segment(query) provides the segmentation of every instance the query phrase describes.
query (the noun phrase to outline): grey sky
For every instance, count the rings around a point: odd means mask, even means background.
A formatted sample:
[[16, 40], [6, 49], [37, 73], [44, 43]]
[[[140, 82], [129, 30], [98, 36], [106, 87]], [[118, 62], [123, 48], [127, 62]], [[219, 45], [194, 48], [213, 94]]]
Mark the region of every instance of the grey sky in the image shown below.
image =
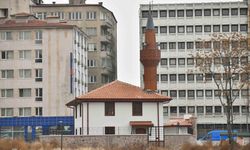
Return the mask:
[[[101, 1], [102, 1], [104, 6], [113, 12], [118, 22], [117, 26], [118, 32], [118, 66], [118, 79], [138, 86], [140, 85], [140, 72], [139, 51], [139, 47], [140, 49], [139, 42], [139, 4], [147, 4], [153, 0], [85, 0], [87, 4], [96, 4]], [[241, 0], [154, 0], [153, 2], [154, 4], [161, 3], [190, 3], [197, 2], [195, 3], [210, 2], [214, 2], [237, 1], [243, 1]], [[68, 3], [68, 0], [44, 0], [45, 3], [52, 3], [52, 1], [56, 1], [56, 3]]]

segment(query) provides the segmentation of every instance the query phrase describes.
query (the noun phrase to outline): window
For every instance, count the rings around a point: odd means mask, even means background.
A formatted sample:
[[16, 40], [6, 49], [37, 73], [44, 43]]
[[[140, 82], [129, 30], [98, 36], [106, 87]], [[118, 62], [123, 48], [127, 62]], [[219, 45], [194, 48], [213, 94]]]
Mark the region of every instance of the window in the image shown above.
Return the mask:
[[209, 25], [205, 25], [204, 28], [204, 32], [211, 32], [211, 26]]
[[86, 19], [89, 20], [96, 20], [96, 12], [92, 11], [88, 12], [86, 12]]
[[167, 49], [167, 42], [161, 42], [160, 45], [160, 49], [162, 50]]
[[[82, 13], [80, 12], [69, 12], [68, 16], [69, 14], [69, 20], [78, 20], [82, 19]], [[87, 15], [87, 17], [91, 17], [89, 16]], [[87, 19], [90, 20], [92, 19]], [[87, 11], [87, 13], [88, 13], [88, 12]]]
[[35, 110], [35, 115], [38, 116], [42, 116], [43, 112], [43, 108], [41, 107], [36, 107]]
[[220, 106], [216, 106], [214, 107], [215, 111], [215, 114], [221, 114], [222, 112], [222, 107]]
[[31, 35], [31, 31], [19, 31], [19, 40], [30, 40], [32, 36]]
[[248, 90], [246, 89], [242, 89], [241, 92], [241, 96], [244, 97], [248, 97]]
[[184, 106], [179, 106], [179, 113], [182, 114], [186, 114], [186, 107]]
[[36, 35], [35, 42], [37, 44], [42, 44], [42, 40], [43, 36], [42, 31], [36, 31]]
[[177, 10], [177, 16], [180, 17], [184, 17], [184, 10]]
[[161, 94], [165, 96], [168, 96], [168, 91], [166, 90], [161, 90]]
[[42, 101], [43, 99], [42, 100], [43, 96], [43, 89], [41, 88], [36, 88], [35, 91], [36, 96], [35, 97], [35, 101]]
[[1, 59], [5, 60], [9, 59], [13, 59], [14, 57], [14, 51], [8, 50], [6, 51], [1, 51]]
[[212, 81], [212, 74], [210, 73], [206, 73], [205, 76], [205, 80], [208, 81]]
[[96, 51], [97, 50], [96, 47], [96, 43], [88, 43], [88, 51]]
[[88, 27], [87, 29], [86, 27], [86, 32], [88, 36], [96, 36], [97, 34], [97, 29], [94, 27]]
[[176, 11], [174, 10], [169, 10], [169, 17], [176, 17]]
[[89, 76], [88, 80], [89, 82], [90, 83], [96, 83], [97, 80], [96, 76]]
[[158, 26], [155, 26], [154, 29], [155, 33], [158, 34]]
[[36, 17], [40, 20], [42, 20], [46, 19], [47, 15], [47, 13], [45, 12], [38, 12], [37, 14], [36, 12]]
[[141, 14], [142, 14], [142, 18], [148, 18], [149, 14], [149, 11], [142, 11]]
[[219, 90], [214, 90], [214, 96], [217, 97], [221, 96], [221, 91]]
[[241, 106], [242, 115], [243, 114], [247, 114], [249, 112], [247, 108], [247, 106]]
[[220, 32], [220, 25], [213, 25], [213, 32]]
[[41, 82], [43, 79], [43, 70], [41, 69], [35, 69], [35, 81], [37, 82]]
[[184, 66], [185, 64], [185, 58], [178, 58], [178, 62], [179, 66]]
[[241, 24], [240, 27], [240, 31], [242, 32], [246, 32], [247, 30], [247, 24]]
[[13, 97], [13, 89], [1, 89], [1, 96], [2, 98]]
[[105, 127], [105, 134], [115, 134], [115, 127]]
[[192, 42], [187, 42], [187, 49], [193, 49], [194, 47], [194, 43]]
[[171, 58], [169, 59], [170, 63], [169, 62], [170, 66], [175, 66], [176, 64], [176, 58]]
[[207, 106], [205, 107], [206, 109], [206, 113], [207, 115], [211, 115], [213, 112], [213, 107], [211, 106]]
[[178, 49], [185, 49], [185, 42], [178, 42]]
[[12, 32], [6, 31], [8, 32], [0, 32], [0, 40], [12, 40]]
[[24, 108], [19, 108], [19, 116], [31, 116], [31, 108], [29, 107], [22, 107]]
[[239, 114], [240, 110], [239, 111], [239, 106], [233, 106], [233, 114]]
[[115, 116], [115, 103], [113, 102], [105, 102], [105, 116]]
[[168, 75], [166, 74], [161, 74], [161, 81], [168, 81]]
[[231, 11], [231, 16], [237, 16], [238, 14], [238, 8], [232, 8]]
[[247, 15], [248, 10], [246, 9], [248, 8], [240, 8], [240, 15]]
[[220, 9], [213, 9], [213, 16], [220, 16]]
[[167, 33], [167, 26], [160, 26], [160, 33]]
[[202, 82], [203, 80], [203, 74], [196, 74], [196, 81], [198, 82]]
[[202, 32], [202, 26], [201, 25], [197, 25], [196, 27], [195, 25], [195, 32], [198, 33]]
[[202, 10], [200, 9], [196, 9], [195, 12], [195, 16], [202, 16]]
[[222, 32], [229, 32], [229, 25], [222, 25]]
[[3, 79], [7, 79], [14, 78], [14, 70], [1, 70], [1, 78]]
[[186, 17], [193, 17], [193, 10], [189, 9], [190, 10], [186, 10]]
[[159, 11], [155, 10], [150, 11], [152, 12], [152, 17], [154, 18], [158, 18], [158, 12]]
[[238, 32], [238, 25], [237, 24], [233, 24], [232, 26], [231, 24], [231, 32]]
[[32, 75], [31, 70], [32, 69], [19, 69], [19, 77], [22, 78], [31, 78], [31, 73]]
[[185, 27], [183, 26], [178, 26], [178, 33], [184, 33], [185, 31]]
[[36, 49], [35, 52], [35, 62], [37, 63], [41, 63], [42, 61], [42, 50], [40, 49]]
[[195, 95], [194, 96], [195, 92], [194, 90], [188, 90], [188, 98], [189, 98], [193, 99]]
[[229, 16], [229, 9], [222, 9], [222, 16]]
[[204, 12], [204, 16], [211, 16], [211, 9], [205, 9]]
[[197, 106], [197, 114], [203, 114], [204, 112], [204, 107], [202, 106]]
[[193, 82], [194, 80], [194, 74], [187, 74], [187, 78], [188, 82]]
[[167, 17], [167, 10], [160, 10], [160, 17]]
[[176, 74], [170, 74], [170, 82], [176, 82]]
[[206, 98], [212, 98], [212, 90], [205, 90]]
[[19, 53], [19, 58], [22, 59], [31, 59], [31, 50], [20, 50]]
[[168, 116], [168, 107], [163, 107], [163, 114], [164, 116]]
[[170, 97], [177, 97], [177, 91], [175, 90], [170, 90]]
[[186, 28], [186, 32], [189, 33], [193, 33], [193, 26], [187, 26]]
[[95, 67], [96, 65], [96, 60], [88, 60], [88, 67]]
[[177, 107], [171, 106], [170, 108], [170, 112], [171, 116], [172, 114], [176, 115], [177, 111]]
[[248, 57], [241, 57], [240, 59], [241, 65], [245, 65], [248, 64]]
[[185, 74], [179, 74], [178, 76], [179, 82], [185, 82]]
[[169, 33], [176, 33], [176, 27], [174, 26], [169, 26]]
[[197, 90], [196, 93], [197, 98], [203, 98], [203, 90]]
[[179, 98], [185, 98], [186, 96], [186, 91], [184, 90], [179, 90]]
[[132, 105], [132, 115], [135, 116], [142, 116], [143, 109], [142, 106], [142, 102], [133, 102]]
[[190, 114], [194, 114], [195, 112], [195, 107], [193, 106], [188, 106], [188, 113]]
[[29, 88], [25, 89], [19, 89], [19, 97], [31, 97], [31, 89]]
[[1, 116], [6, 117], [15, 115], [14, 114], [14, 109], [12, 108], [1, 108]]
[[174, 42], [169, 42], [169, 49], [171, 50], [176, 49], [176, 43]]
[[192, 58], [187, 58], [187, 65], [192, 66], [194, 65], [194, 59]]
[[160, 62], [161, 66], [166, 66], [168, 64], [167, 59], [168, 58], [162, 58]]

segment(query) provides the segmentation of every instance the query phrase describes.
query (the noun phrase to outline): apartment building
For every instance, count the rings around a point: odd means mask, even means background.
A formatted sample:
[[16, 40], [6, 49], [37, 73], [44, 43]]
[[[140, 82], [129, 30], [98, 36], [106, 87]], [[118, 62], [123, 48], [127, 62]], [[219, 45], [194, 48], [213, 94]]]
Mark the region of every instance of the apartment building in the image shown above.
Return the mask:
[[86, 42], [87, 36], [78, 26], [55, 22], [53, 18], [43, 21], [37, 19], [32, 15], [25, 13], [11, 15], [11, 18], [3, 21], [0, 25], [0, 70], [1, 74], [0, 79], [0, 108], [1, 112], [0, 121], [0, 137], [14, 137], [23, 136], [28, 139], [29, 131], [34, 140], [37, 131], [43, 134], [51, 134], [51, 130], [56, 128], [60, 122], [64, 126], [72, 133], [74, 123], [72, 110], [64, 105], [76, 97], [87, 92], [87, 59]]
[[98, 4], [86, 4], [84, 0], [70, 0], [68, 4], [55, 4], [57, 3], [49, 4], [45, 4], [37, 3], [31, 6], [31, 12], [37, 17], [42, 20], [45, 20], [49, 17], [54, 16], [59, 17], [61, 22], [66, 22], [70, 24], [79, 26], [88, 36], [87, 42], [88, 58], [88, 90], [90, 91], [116, 79], [117, 77], [117, 22], [112, 12], [104, 7], [101, 2]]
[[[221, 33], [239, 32], [248, 37], [248, 1], [236, 1], [234, 2], [222, 2], [200, 3], [159, 4], [154, 4], [152, 7], [152, 14], [154, 21], [157, 42], [161, 51], [161, 61], [157, 68], [158, 80], [157, 86], [160, 93], [164, 95], [167, 95], [173, 98], [171, 102], [164, 106], [164, 113], [165, 121], [171, 118], [182, 117], [186, 114], [191, 114], [197, 118], [197, 125], [198, 137], [200, 137], [207, 133], [207, 131], [214, 129], [221, 129], [226, 128], [226, 117], [223, 108], [217, 95], [218, 91], [213, 82], [211, 76], [207, 76], [202, 74], [193, 73], [189, 71], [195, 69], [195, 60], [189, 55], [198, 48], [196, 43], [197, 39], [208, 39], [212, 33], [223, 32]], [[235, 116], [234, 125], [234, 129], [238, 129], [241, 131], [245, 131], [247, 127], [247, 109], [248, 91], [243, 89], [238, 92], [238, 98], [233, 107], [233, 112]], [[144, 47], [144, 32], [146, 28], [146, 23], [149, 12], [149, 5], [140, 5], [140, 39], [141, 47]], [[241, 59], [241, 63], [248, 63], [248, 55], [243, 59]], [[141, 68], [141, 76], [143, 76], [143, 72]]]

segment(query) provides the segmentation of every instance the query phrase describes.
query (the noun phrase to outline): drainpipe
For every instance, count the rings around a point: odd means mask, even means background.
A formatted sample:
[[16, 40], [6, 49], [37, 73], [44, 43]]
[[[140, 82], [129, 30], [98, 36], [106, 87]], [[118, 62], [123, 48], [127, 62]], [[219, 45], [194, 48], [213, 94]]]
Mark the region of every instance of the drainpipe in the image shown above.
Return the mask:
[[87, 102], [87, 135], [89, 135], [89, 102]]
[[158, 130], [157, 128], [158, 135], [157, 139], [158, 137], [158, 146], [160, 143], [159, 144], [160, 138], [160, 133], [159, 126], [160, 128], [159, 121], [159, 102], [157, 102], [157, 122]]

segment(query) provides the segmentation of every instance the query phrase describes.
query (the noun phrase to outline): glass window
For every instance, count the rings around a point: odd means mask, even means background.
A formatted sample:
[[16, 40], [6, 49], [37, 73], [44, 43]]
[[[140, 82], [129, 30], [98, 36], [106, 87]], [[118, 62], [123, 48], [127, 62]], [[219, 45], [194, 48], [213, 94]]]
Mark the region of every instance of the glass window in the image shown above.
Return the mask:
[[193, 90], [188, 90], [188, 98], [192, 98], [193, 99], [195, 95], [195, 91]]
[[168, 64], [172, 65], [176, 65], [176, 58], [171, 58], [169, 59], [170, 63]]
[[[86, 14], [86, 19], [89, 20], [96, 20], [96, 12], [94, 11], [87, 11]], [[145, 14], [144, 13], [144, 15], [145, 15]], [[70, 20], [71, 20], [71, 19], [70, 18]]]
[[176, 27], [174, 26], [169, 26], [169, 33], [176, 33]]
[[210, 73], [206, 73], [205, 76], [205, 80], [208, 81], [212, 81], [212, 74]]
[[161, 42], [160, 45], [160, 49], [167, 49], [167, 42]]
[[167, 10], [160, 10], [160, 17], [167, 17]]
[[222, 9], [222, 16], [229, 16], [229, 9]]
[[196, 74], [196, 81], [201, 82], [203, 81], [203, 74]]
[[220, 9], [213, 9], [213, 16], [220, 16]]
[[97, 35], [97, 31], [96, 27], [87, 27], [86, 30], [87, 35], [90, 36], [96, 36]]
[[[247, 97], [248, 95], [248, 90], [246, 89], [242, 89], [241, 92], [241, 96], [243, 97]], [[249, 93], [250, 93], [250, 92], [249, 91]]]
[[115, 134], [115, 127], [105, 127], [105, 134]]
[[178, 76], [179, 82], [185, 82], [185, 74], [179, 74]]
[[161, 94], [165, 96], [168, 96], [168, 91], [166, 90], [161, 90]]
[[170, 97], [177, 97], [177, 91], [175, 90], [170, 90]]
[[96, 43], [88, 43], [88, 51], [96, 51], [97, 50], [96, 45]]
[[165, 106], [163, 108], [163, 114], [164, 116], [168, 116], [168, 108], [169, 107]]
[[0, 32], [0, 40], [12, 40], [12, 32], [6, 31], [8, 32]]
[[1, 116], [13, 116], [14, 114], [14, 109], [12, 108], [1, 108]]
[[142, 14], [142, 18], [148, 18], [149, 12], [150, 11], [142, 11], [141, 14]]
[[169, 17], [176, 17], [176, 11], [174, 10], [169, 10]]
[[170, 74], [170, 82], [176, 82], [176, 74]]
[[43, 89], [41, 88], [36, 88], [35, 91], [36, 97], [35, 95], [35, 100], [38, 101], [42, 101], [43, 93]]
[[212, 114], [213, 112], [213, 107], [211, 106], [206, 106], [206, 114]]
[[187, 10], [186, 11], [186, 17], [193, 17], [193, 10], [191, 9]]
[[35, 81], [40, 82], [42, 81], [43, 77], [43, 70], [41, 69], [35, 69]]
[[196, 9], [195, 12], [195, 16], [202, 16], [202, 10], [200, 9]]
[[177, 113], [177, 107], [171, 106], [170, 109], [170, 113]]
[[14, 51], [10, 50], [6, 51], [1, 51], [1, 59], [5, 60], [10, 59], [14, 59]]
[[237, 24], [233, 24], [232, 26], [231, 24], [231, 32], [238, 32], [238, 25]]
[[220, 25], [213, 25], [213, 32], [220, 32]]
[[42, 54], [42, 50], [40, 49], [36, 49], [35, 52], [35, 62], [37, 63], [41, 63], [42, 61], [42, 57], [43, 59]]
[[179, 106], [179, 113], [181, 114], [185, 114], [186, 112], [186, 107], [184, 106]]
[[97, 79], [96, 76], [89, 76], [88, 78], [88, 82], [91, 83], [96, 83]]
[[174, 42], [169, 42], [169, 49], [171, 50], [176, 49], [176, 43]]
[[186, 32], [189, 33], [193, 33], [193, 26], [187, 26], [186, 28]]
[[180, 17], [184, 17], [184, 10], [177, 10], [177, 16]]
[[135, 116], [142, 116], [143, 109], [142, 104], [142, 102], [132, 102], [132, 115]]
[[31, 31], [19, 31], [19, 40], [30, 40], [32, 36], [31, 35]]
[[229, 25], [222, 25], [222, 32], [229, 32]]
[[105, 102], [105, 116], [115, 116], [115, 103], [113, 102]]
[[219, 90], [214, 90], [214, 96], [217, 97], [221, 96], [221, 91]]
[[31, 108], [29, 107], [25, 107], [23, 108], [19, 108], [19, 116], [31, 116]]
[[184, 33], [185, 31], [185, 27], [183, 26], [178, 26], [178, 33]]
[[194, 64], [194, 59], [192, 58], [187, 58], [187, 65], [189, 65], [193, 66]]
[[240, 27], [240, 31], [242, 32], [246, 32], [247, 30], [247, 24], [241, 24]]
[[29, 88], [25, 89], [19, 89], [19, 97], [31, 97], [31, 89]]
[[222, 107], [220, 106], [216, 106], [214, 107], [215, 111], [215, 114], [221, 114], [222, 112]]
[[205, 9], [204, 12], [204, 16], [211, 16], [211, 9]]
[[19, 69], [19, 77], [22, 78], [31, 78], [32, 71], [30, 70], [32, 69]]
[[36, 35], [35, 42], [37, 44], [42, 44], [43, 32], [41, 31], [36, 31]]
[[185, 42], [178, 42], [178, 49], [185, 49]]
[[193, 49], [194, 47], [194, 43], [192, 42], [187, 42], [187, 49]]
[[206, 96], [207, 98], [211, 98], [212, 96], [212, 90], [205, 90]]
[[240, 8], [240, 15], [247, 15], [247, 10], [248, 12], [247, 8]]
[[9, 97], [13, 97], [13, 89], [1, 89], [1, 97], [5, 98]]
[[14, 78], [14, 70], [1, 70], [1, 78], [4, 79], [9, 79]]
[[239, 114], [240, 110], [239, 112], [239, 106], [233, 106], [233, 113], [235, 114]]
[[160, 26], [160, 33], [167, 33], [167, 26]]
[[238, 14], [238, 8], [232, 8], [231, 11], [231, 16], [237, 16]]
[[167, 60], [168, 62], [167, 58], [162, 58], [160, 62], [161, 65], [163, 66], [168, 64]]
[[37, 107], [36, 106], [35, 111], [36, 116], [42, 116], [43, 112], [43, 108], [41, 107]]
[[203, 98], [203, 90], [197, 90], [196, 92], [196, 96], [199, 98]]
[[19, 53], [19, 58], [22, 59], [31, 59], [31, 50], [20, 50]]
[[187, 74], [187, 79], [189, 82], [193, 82], [194, 80], [194, 74]]
[[201, 25], [197, 25], [196, 27], [195, 25], [195, 32], [198, 33], [202, 32], [202, 26]]
[[204, 32], [211, 32], [211, 25], [205, 25], [204, 28]]
[[203, 114], [204, 112], [204, 107], [202, 106], [197, 106], [197, 113], [199, 114]]
[[185, 58], [178, 58], [178, 65], [183, 66], [185, 65]]
[[186, 90], [179, 90], [179, 97], [181, 98], [185, 98], [186, 96]]
[[188, 113], [193, 114], [195, 113], [195, 107], [193, 106], [188, 106]]
[[166, 74], [161, 74], [161, 81], [168, 81], [168, 75]]

